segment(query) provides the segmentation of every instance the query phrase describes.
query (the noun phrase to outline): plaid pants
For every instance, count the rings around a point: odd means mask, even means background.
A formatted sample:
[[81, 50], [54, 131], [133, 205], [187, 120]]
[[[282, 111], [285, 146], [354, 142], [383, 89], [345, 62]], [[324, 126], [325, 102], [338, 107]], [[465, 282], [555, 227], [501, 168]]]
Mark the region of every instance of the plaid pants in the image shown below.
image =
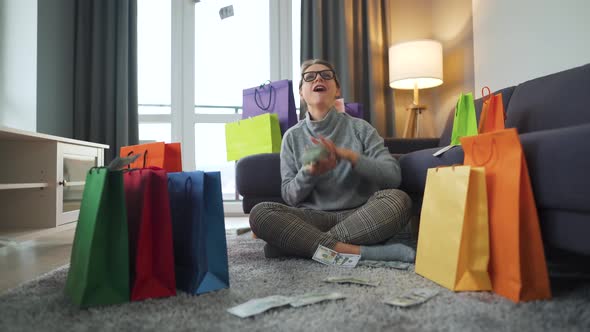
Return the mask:
[[291, 207], [280, 203], [268, 202], [259, 203], [251, 210], [249, 220], [252, 231], [259, 237], [271, 245], [291, 254], [311, 258], [319, 245], [333, 249], [337, 242], [359, 245], [369, 245], [383, 242], [402, 230], [407, 224], [411, 215], [411, 199], [405, 192], [395, 189], [379, 190], [363, 205], [355, 209], [340, 211], [325, 211]]

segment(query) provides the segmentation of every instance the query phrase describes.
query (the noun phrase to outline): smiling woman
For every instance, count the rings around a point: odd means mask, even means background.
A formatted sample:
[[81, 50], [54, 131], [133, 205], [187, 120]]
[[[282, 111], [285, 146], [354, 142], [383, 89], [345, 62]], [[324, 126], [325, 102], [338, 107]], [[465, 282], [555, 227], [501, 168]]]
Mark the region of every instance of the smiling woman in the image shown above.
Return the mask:
[[[364, 120], [352, 117], [335, 109], [336, 98], [340, 96], [340, 82], [332, 64], [319, 58], [303, 62], [301, 69], [302, 80], [299, 85], [299, 93], [308, 110], [306, 118], [285, 132], [280, 152], [281, 186], [282, 199], [289, 205], [271, 202], [258, 203], [250, 212], [250, 225], [256, 235], [267, 242], [264, 250], [267, 257], [289, 254], [311, 258], [321, 245], [339, 253], [361, 255], [361, 259], [414, 261], [415, 251], [411, 248], [399, 243], [375, 246], [370, 246], [387, 240], [402, 230], [410, 220], [411, 200], [407, 194], [397, 189], [401, 181], [400, 165], [391, 155], [374, 127]], [[310, 152], [309, 144], [322, 149]]]

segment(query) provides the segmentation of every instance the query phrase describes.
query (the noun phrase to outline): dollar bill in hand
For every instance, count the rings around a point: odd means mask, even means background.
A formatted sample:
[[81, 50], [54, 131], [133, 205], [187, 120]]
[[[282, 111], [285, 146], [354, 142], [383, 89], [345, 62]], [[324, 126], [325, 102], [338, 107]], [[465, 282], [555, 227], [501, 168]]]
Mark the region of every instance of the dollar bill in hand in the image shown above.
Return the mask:
[[316, 144], [306, 149], [303, 154], [301, 158], [301, 163], [304, 165], [308, 165], [313, 164], [319, 161], [328, 157], [329, 156], [329, 152], [323, 144]]
[[439, 291], [434, 289], [421, 288], [411, 290], [399, 296], [389, 299], [385, 299], [384, 303], [395, 306], [403, 307], [407, 307], [416, 305], [421, 304], [427, 301], [431, 298], [437, 295]]
[[293, 297], [291, 302], [289, 304], [293, 307], [299, 307], [303, 306], [317, 303], [329, 300], [335, 300], [342, 299], [346, 297], [342, 294], [337, 292], [331, 293], [310, 293], [299, 296]]
[[375, 287], [379, 285], [379, 283], [377, 282], [370, 281], [367, 279], [358, 278], [350, 277], [330, 277], [323, 280], [324, 282], [337, 283], [347, 283], [363, 285]]
[[335, 251], [321, 245], [319, 245], [314, 254], [312, 258], [314, 260], [323, 264], [328, 265], [333, 265], [336, 258], [338, 254], [339, 253]]
[[249, 317], [266, 311], [272, 308], [283, 306], [288, 304], [292, 301], [291, 297], [282, 296], [278, 295], [274, 295], [263, 298], [259, 298], [250, 300], [244, 303], [228, 309], [228, 312], [241, 318]]

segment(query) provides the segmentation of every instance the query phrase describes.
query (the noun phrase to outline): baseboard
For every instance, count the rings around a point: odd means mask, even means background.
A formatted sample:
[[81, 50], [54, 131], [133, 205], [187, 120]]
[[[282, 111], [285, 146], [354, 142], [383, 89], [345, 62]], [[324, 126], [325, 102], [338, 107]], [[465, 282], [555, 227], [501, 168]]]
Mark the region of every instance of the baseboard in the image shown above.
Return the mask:
[[223, 205], [224, 209], [224, 215], [227, 217], [245, 217], [248, 215], [243, 212], [242, 203], [242, 201], [224, 201]]

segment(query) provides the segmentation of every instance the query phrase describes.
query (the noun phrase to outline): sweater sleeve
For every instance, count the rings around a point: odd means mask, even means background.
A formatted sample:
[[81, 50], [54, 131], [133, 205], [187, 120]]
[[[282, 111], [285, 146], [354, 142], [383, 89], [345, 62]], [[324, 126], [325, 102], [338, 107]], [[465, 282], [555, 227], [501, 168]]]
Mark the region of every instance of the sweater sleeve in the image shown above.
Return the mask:
[[359, 131], [359, 134], [364, 146], [364, 152], [359, 157], [354, 168], [355, 171], [372, 182], [380, 185], [381, 189], [387, 189], [398, 188], [401, 183], [401, 168], [398, 161], [390, 154], [388, 149], [384, 145], [384, 140], [372, 126], [365, 126]]
[[283, 140], [280, 155], [280, 166], [282, 182], [281, 187], [281, 194], [284, 201], [291, 206], [298, 206], [311, 192], [317, 182], [317, 177], [312, 176], [307, 170], [302, 167], [299, 167], [298, 156], [295, 155], [291, 141], [291, 135], [286, 134]]

